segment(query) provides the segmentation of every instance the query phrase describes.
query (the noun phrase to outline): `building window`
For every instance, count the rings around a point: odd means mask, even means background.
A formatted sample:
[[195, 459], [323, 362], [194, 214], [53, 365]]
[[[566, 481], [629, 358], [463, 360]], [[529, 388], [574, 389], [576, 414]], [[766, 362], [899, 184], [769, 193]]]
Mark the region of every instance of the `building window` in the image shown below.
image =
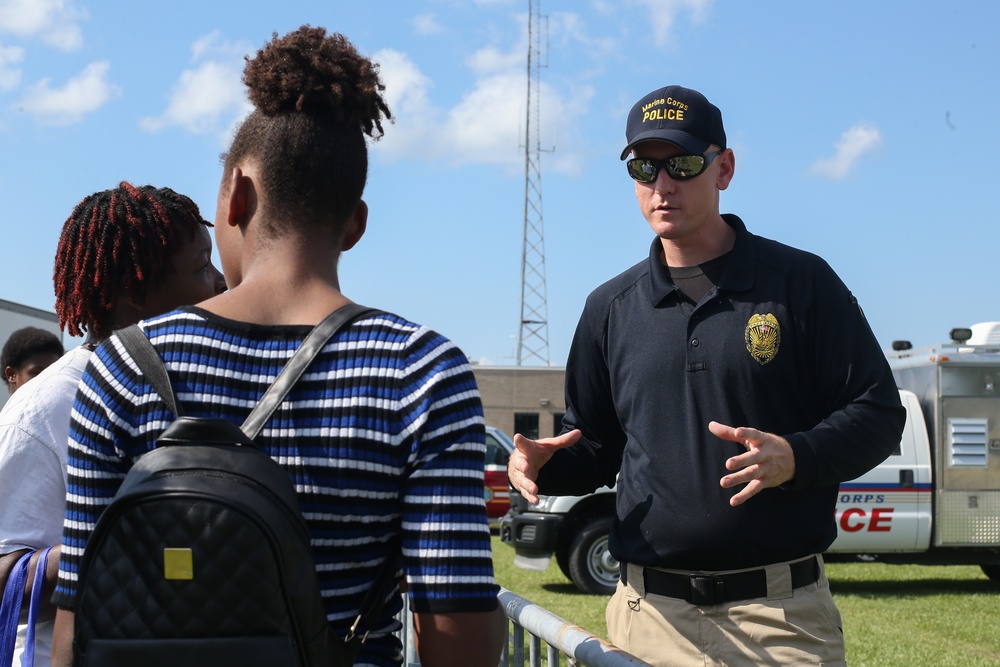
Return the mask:
[[562, 429], [562, 421], [565, 413], [559, 412], [554, 412], [553, 415], [553, 437], [557, 436], [561, 433]]
[[539, 435], [539, 417], [538, 413], [514, 413], [514, 427], [515, 433], [519, 433], [524, 436], [530, 439], [538, 439]]

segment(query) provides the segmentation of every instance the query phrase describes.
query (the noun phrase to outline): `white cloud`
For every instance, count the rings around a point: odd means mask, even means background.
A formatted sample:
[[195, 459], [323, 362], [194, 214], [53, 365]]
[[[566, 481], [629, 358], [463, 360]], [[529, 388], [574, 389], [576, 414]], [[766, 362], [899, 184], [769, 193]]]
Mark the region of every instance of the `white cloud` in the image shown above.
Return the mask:
[[586, 21], [581, 15], [570, 12], [555, 12], [549, 16], [549, 23], [550, 37], [556, 41], [552, 43], [552, 47], [569, 47], [570, 43], [574, 42], [583, 46], [585, 52], [589, 54], [593, 60], [603, 61], [603, 56], [614, 52], [618, 47], [618, 41], [612, 37], [593, 37], [589, 34]]
[[51, 89], [48, 79], [44, 79], [30, 86], [23, 97], [17, 104], [18, 108], [39, 118], [42, 122], [54, 125], [69, 125], [80, 121], [85, 114], [95, 111], [113, 98], [121, 94], [121, 89], [108, 81], [107, 76], [110, 66], [107, 61], [98, 61], [90, 64], [79, 74], [72, 78], [61, 88]]
[[192, 62], [195, 66], [182, 72], [170, 94], [167, 107], [160, 116], [142, 118], [139, 123], [141, 128], [150, 132], [157, 132], [167, 127], [178, 126], [197, 134], [218, 134], [221, 143], [226, 143], [233, 127], [253, 109], [246, 98], [246, 91], [241, 79], [244, 63], [243, 56], [248, 50], [244, 44], [225, 42], [217, 30], [197, 40], [192, 44]]
[[881, 146], [882, 138], [878, 129], [871, 125], [860, 121], [842, 134], [840, 139], [835, 145], [836, 153], [833, 157], [817, 161], [810, 168], [810, 172], [836, 180], [843, 179], [852, 171], [863, 156]]
[[712, 0], [629, 0], [628, 4], [639, 7], [649, 21], [652, 31], [654, 41], [659, 47], [667, 44], [672, 36], [671, 32], [677, 18], [684, 12], [690, 13], [692, 21], [697, 22], [703, 20], [706, 15], [711, 4]]
[[194, 41], [192, 45], [192, 55], [191, 62], [194, 63], [206, 58], [213, 57], [229, 60], [235, 59], [243, 63], [243, 56], [252, 53], [256, 50], [252, 45], [242, 41], [232, 42], [225, 39], [221, 31], [215, 30]]
[[390, 126], [382, 125], [386, 133], [377, 144], [378, 150], [391, 158], [400, 158], [412, 155], [418, 155], [429, 147], [433, 149], [440, 144], [440, 119], [443, 113], [431, 104], [428, 93], [432, 83], [405, 54], [391, 49], [383, 49], [373, 55], [372, 59], [379, 64], [379, 73], [386, 87], [384, 95], [395, 122]]
[[485, 47], [477, 51], [466, 59], [466, 64], [476, 73], [481, 75], [513, 70], [518, 68], [522, 71], [522, 76], [526, 74], [527, 56], [526, 39], [524, 43], [505, 53], [492, 46]]
[[19, 85], [21, 77], [21, 70], [15, 65], [23, 60], [23, 49], [16, 47], [5, 47], [0, 44], [0, 92], [13, 90]]
[[139, 125], [147, 131], [156, 132], [166, 127], [176, 125], [194, 133], [206, 133], [218, 129], [223, 115], [233, 111], [245, 100], [243, 86], [240, 80], [240, 68], [231, 64], [212, 61], [184, 71], [172, 90], [168, 107], [161, 116], [143, 118]]
[[417, 34], [425, 36], [432, 35], [441, 34], [444, 30], [443, 26], [438, 22], [433, 14], [423, 14], [416, 17], [412, 21]]
[[86, 10], [75, 6], [73, 0], [0, 0], [0, 31], [24, 37], [38, 37], [51, 46], [64, 51], [72, 51], [80, 48], [83, 43], [82, 33], [79, 23], [87, 18]]
[[447, 121], [456, 161], [474, 163], [513, 164], [523, 164], [523, 134], [526, 117], [526, 102], [527, 82], [525, 73], [506, 72], [480, 79], [473, 90], [466, 94], [459, 104], [449, 111]]
[[[494, 49], [482, 49], [466, 61], [470, 68], [483, 74], [456, 105], [449, 109], [435, 106], [429, 96], [433, 84], [405, 54], [391, 50], [383, 50], [374, 55], [386, 87], [386, 98], [396, 122], [386, 129], [386, 136], [374, 147], [389, 159], [447, 159], [450, 165], [475, 164], [500, 165], [511, 171], [523, 170], [524, 158], [527, 83], [524, 57], [510, 57]], [[542, 82], [540, 89], [540, 142], [543, 149], [561, 145], [562, 150], [545, 156], [546, 167], [570, 173], [578, 168], [580, 161], [570, 150], [574, 143], [574, 118], [584, 113], [594, 91], [585, 85], [576, 89], [571, 104], [552, 87]]]

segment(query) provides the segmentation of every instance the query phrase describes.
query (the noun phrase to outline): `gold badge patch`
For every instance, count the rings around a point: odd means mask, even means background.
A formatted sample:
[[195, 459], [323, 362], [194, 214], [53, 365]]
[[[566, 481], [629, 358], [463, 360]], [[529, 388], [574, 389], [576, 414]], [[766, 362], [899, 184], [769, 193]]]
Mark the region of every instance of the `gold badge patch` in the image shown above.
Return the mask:
[[745, 330], [745, 338], [747, 350], [756, 361], [763, 365], [768, 363], [776, 357], [780, 343], [781, 336], [779, 323], [773, 314], [754, 314], [749, 320]]

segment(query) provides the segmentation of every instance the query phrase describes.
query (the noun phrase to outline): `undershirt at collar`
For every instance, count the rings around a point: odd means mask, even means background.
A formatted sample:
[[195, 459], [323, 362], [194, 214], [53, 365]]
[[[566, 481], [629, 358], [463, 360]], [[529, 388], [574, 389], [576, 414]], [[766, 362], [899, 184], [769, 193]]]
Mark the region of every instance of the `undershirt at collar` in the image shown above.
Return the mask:
[[694, 303], [698, 304], [701, 300], [711, 289], [717, 285], [724, 272], [732, 251], [698, 265], [690, 267], [676, 267], [666, 266], [670, 278], [677, 290]]

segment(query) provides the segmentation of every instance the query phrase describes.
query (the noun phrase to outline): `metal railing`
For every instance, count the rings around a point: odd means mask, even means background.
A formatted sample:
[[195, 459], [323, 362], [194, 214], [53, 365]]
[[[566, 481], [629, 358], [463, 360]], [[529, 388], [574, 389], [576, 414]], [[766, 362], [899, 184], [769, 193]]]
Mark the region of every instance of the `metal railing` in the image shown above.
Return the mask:
[[[542, 667], [544, 654], [546, 667], [558, 667], [564, 655], [567, 659], [566, 665], [583, 665], [587, 667], [641, 667], [647, 664], [604, 640], [502, 587], [497, 598], [503, 607], [510, 622], [508, 626], [508, 637], [501, 655], [499, 667]], [[412, 638], [412, 618], [404, 594], [404, 608], [400, 615], [404, 626], [400, 632], [403, 642], [406, 667], [420, 667]]]

